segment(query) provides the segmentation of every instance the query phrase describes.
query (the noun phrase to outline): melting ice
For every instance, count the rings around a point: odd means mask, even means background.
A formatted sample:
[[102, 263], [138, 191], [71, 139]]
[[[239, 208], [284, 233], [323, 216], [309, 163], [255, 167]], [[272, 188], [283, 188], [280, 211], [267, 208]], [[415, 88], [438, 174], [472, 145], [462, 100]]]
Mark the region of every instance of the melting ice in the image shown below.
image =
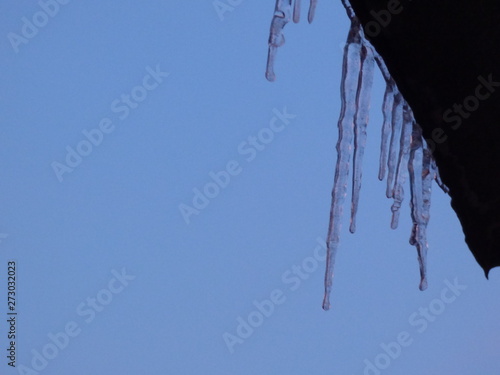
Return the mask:
[[[403, 98], [382, 59], [364, 37], [362, 28], [347, 0], [342, 0], [351, 21], [351, 25], [345, 46], [342, 67], [341, 92], [341, 110], [338, 122], [339, 135], [336, 147], [337, 156], [327, 241], [327, 261], [325, 277], [325, 293], [322, 307], [327, 311], [330, 307], [330, 296], [333, 282], [335, 258], [340, 242], [341, 219], [349, 180], [351, 157], [353, 166], [350, 232], [355, 232], [362, 173], [362, 162], [366, 140], [366, 132], [375, 62], [387, 83], [382, 107], [383, 119], [378, 178], [382, 181], [387, 174], [386, 197], [393, 198], [391, 228], [395, 229], [398, 225], [400, 208], [403, 202], [405, 182], [409, 174], [411, 219], [413, 223], [409, 243], [417, 248], [420, 271], [420, 290], [427, 288], [426, 271], [427, 246], [426, 229], [429, 219], [431, 188], [434, 179], [446, 193], [447, 189], [440, 180], [436, 165], [430, 151], [423, 140], [421, 129], [414, 119], [412, 111]], [[266, 78], [271, 81], [275, 81], [274, 65], [278, 48], [284, 44], [283, 28], [292, 19], [296, 24], [300, 19], [300, 0], [295, 0], [292, 7], [292, 0], [277, 0], [270, 30]], [[308, 20], [312, 22], [318, 0], [310, 0]]]

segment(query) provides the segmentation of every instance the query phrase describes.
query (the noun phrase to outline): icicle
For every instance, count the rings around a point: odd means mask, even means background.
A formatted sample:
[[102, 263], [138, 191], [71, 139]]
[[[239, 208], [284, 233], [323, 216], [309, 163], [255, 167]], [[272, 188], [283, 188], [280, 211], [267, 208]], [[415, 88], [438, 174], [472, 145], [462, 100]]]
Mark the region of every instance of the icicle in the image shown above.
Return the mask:
[[399, 220], [399, 212], [404, 196], [404, 190], [403, 186], [405, 181], [406, 175], [407, 162], [409, 155], [412, 129], [414, 120], [411, 110], [405, 101], [403, 112], [403, 126], [400, 139], [400, 144], [396, 175], [393, 190], [393, 196], [394, 202], [391, 208], [392, 213], [391, 228], [396, 230]]
[[308, 22], [311, 23], [312, 23], [315, 15], [315, 12], [317, 4], [317, 0], [310, 0], [310, 5], [308, 15]]
[[377, 52], [374, 52], [374, 58], [385, 80], [387, 85], [390, 85], [396, 87], [395, 83], [390, 74], [385, 64], [385, 63], [381, 57]]
[[383, 114], [383, 121], [380, 152], [379, 171], [378, 177], [381, 182], [384, 179], [385, 175], [387, 159], [387, 152], [388, 142], [390, 138], [391, 134], [392, 110], [394, 103], [395, 85], [394, 81], [390, 80], [393, 82], [387, 84], [384, 96], [382, 108]]
[[[348, 0], [342, 0], [342, 3], [344, 7], [351, 22], [356, 18], [355, 14]], [[311, 5], [312, 3], [315, 0], [311, 0]]]
[[337, 150], [337, 159], [334, 180], [334, 186], [332, 192], [332, 201], [330, 215], [330, 221], [327, 240], [327, 261], [325, 277], [325, 293], [323, 303], [323, 309], [328, 310], [330, 306], [329, 298], [333, 281], [335, 257], [339, 243], [343, 205], [346, 194], [349, 172], [349, 167], [353, 138], [353, 125], [356, 114], [356, 101], [360, 68], [361, 41], [359, 32], [360, 28], [359, 21], [353, 19], [344, 50], [341, 84], [341, 113], [338, 121], [339, 135], [336, 148]]
[[413, 224], [412, 232], [409, 241], [411, 245], [417, 245], [417, 227], [419, 224], [417, 220], [422, 213], [417, 211], [423, 208], [423, 167], [422, 142], [419, 137], [419, 130], [418, 125], [414, 124], [411, 139], [410, 152], [410, 156], [408, 164], [408, 168], [410, 179], [411, 200], [410, 205], [412, 210], [411, 213]]
[[391, 137], [389, 150], [388, 163], [387, 165], [388, 169], [387, 183], [386, 194], [387, 198], [392, 198], [394, 190], [394, 179], [396, 172], [397, 162], [398, 158], [397, 158], [399, 147], [400, 135], [403, 124], [403, 104], [404, 100], [399, 92], [394, 95], [391, 119]]
[[[275, 81], [276, 77], [274, 70], [274, 65], [276, 58], [278, 48], [282, 46], [285, 42], [283, 30], [292, 17], [294, 23], [298, 23], [300, 20], [300, 14], [301, 0], [295, 0], [292, 10], [292, 0], [276, 0], [274, 15], [271, 24], [269, 39], [268, 43], [269, 45], [266, 72], [265, 74], [268, 81]], [[317, 0], [310, 0], [310, 6], [308, 16], [308, 21], [310, 24], [313, 20], [317, 3]]]
[[285, 43], [285, 39], [283, 33], [283, 29], [290, 20], [292, 12], [291, 5], [292, 0], [276, 0], [275, 11], [271, 24], [269, 40], [269, 46], [266, 73], [266, 78], [270, 81], [274, 81], [276, 78], [274, 71], [274, 63], [277, 53], [277, 49]]
[[355, 133], [354, 142], [353, 173], [351, 215], [350, 232], [354, 233], [356, 229], [356, 216], [358, 208], [360, 188], [361, 188], [362, 170], [362, 164], [367, 135], [366, 130], [368, 122], [370, 102], [371, 90], [373, 82], [373, 70], [374, 64], [373, 55], [370, 48], [363, 43], [360, 56], [360, 69], [356, 99], [356, 115], [354, 119], [354, 129]]
[[295, 0], [294, 4], [293, 13], [293, 21], [294, 23], [298, 23], [300, 20], [300, 12], [301, 0]]
[[[423, 187], [422, 189], [423, 193], [423, 197], [422, 222], [424, 230], [425, 230], [430, 219], [430, 212], [432, 189], [432, 182], [436, 177], [437, 173], [437, 167], [433, 158], [431, 151], [427, 148], [423, 148], [423, 170], [422, 174], [423, 182]], [[420, 130], [420, 134], [422, 134], [421, 127]]]
[[[388, 175], [387, 180], [386, 196], [390, 199], [393, 195], [394, 177], [396, 173], [396, 164], [399, 147], [399, 141], [403, 120], [403, 108], [404, 100], [389, 72], [384, 62], [378, 53], [374, 52], [374, 58], [386, 82], [386, 91], [384, 95], [383, 108], [384, 124], [383, 122], [380, 162], [379, 169], [379, 179], [383, 180], [386, 169], [384, 160], [387, 160]], [[387, 145], [390, 137], [390, 143], [389, 150], [387, 153]]]
[[443, 191], [443, 192], [447, 194], [449, 192], [449, 188], [442, 182], [436, 163], [434, 159], [432, 159], [432, 163], [433, 167], [436, 172], [435, 177], [436, 182], [438, 185]]
[[429, 213], [430, 205], [431, 185], [435, 173], [432, 164], [432, 157], [428, 149], [423, 149], [421, 128], [414, 121], [411, 142], [410, 158], [408, 164], [408, 168], [410, 176], [411, 202], [410, 202], [413, 225], [412, 232], [410, 239], [410, 244], [416, 246], [419, 260], [421, 281], [419, 287], [421, 291], [427, 289], [426, 270], [426, 261], [428, 246], [426, 238], [426, 228], [430, 217]]
[[[399, 219], [399, 210], [404, 197], [403, 186], [408, 172], [410, 176], [412, 230], [409, 242], [417, 248], [421, 276], [420, 289], [424, 290], [427, 286], [426, 273], [426, 259], [428, 246], [426, 238], [426, 229], [429, 219], [431, 188], [433, 179], [447, 193], [448, 189], [442, 182], [430, 149], [426, 145], [421, 133], [421, 129], [415, 121], [411, 109], [404, 99], [383, 60], [364, 37], [362, 28], [348, 0], [341, 0], [352, 23], [344, 49], [341, 88], [341, 113], [338, 121], [339, 135], [336, 147], [337, 156], [327, 241], [327, 261], [325, 277], [325, 292], [323, 302], [323, 309], [328, 310], [330, 306], [330, 296], [333, 282], [335, 258], [340, 241], [341, 220], [349, 176], [351, 154], [354, 146], [350, 232], [356, 231], [356, 216], [358, 208], [362, 174], [362, 162], [366, 140], [366, 131], [373, 74], [373, 66], [376, 62], [386, 82], [386, 87], [382, 109], [384, 117], [381, 135], [380, 156], [378, 178], [382, 181], [387, 174], [386, 197], [393, 198], [391, 227], [396, 229]], [[292, 0], [276, 0], [274, 15], [271, 23], [266, 78], [270, 81], [275, 81], [274, 64], [278, 48], [285, 43], [283, 29], [291, 19], [297, 24], [300, 20], [301, 0], [295, 0], [292, 10]], [[312, 22], [317, 4], [317, 0], [310, 0], [308, 21]]]

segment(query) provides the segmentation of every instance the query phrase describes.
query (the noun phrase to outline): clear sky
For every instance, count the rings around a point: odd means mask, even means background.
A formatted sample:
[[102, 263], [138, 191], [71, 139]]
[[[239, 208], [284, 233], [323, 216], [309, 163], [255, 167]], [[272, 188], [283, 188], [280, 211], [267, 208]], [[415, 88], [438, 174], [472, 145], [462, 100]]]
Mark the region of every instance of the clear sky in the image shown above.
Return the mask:
[[[338, 257], [330, 312], [322, 311], [324, 263], [322, 244], [326, 235], [335, 160], [342, 50], [349, 24], [340, 1], [319, 1], [314, 23], [287, 24], [285, 45], [278, 52], [276, 67], [277, 81], [271, 84], [264, 79], [269, 28], [275, 1], [221, 0], [229, 9], [219, 15], [212, 1], [26, 1], [0, 3], [0, 283], [0, 374], [215, 374], [351, 375], [360, 374], [498, 374], [500, 272], [494, 269], [488, 282], [465, 244], [461, 228], [445, 194], [435, 184], [428, 233], [429, 244], [428, 271], [429, 289], [420, 293], [416, 249], [408, 244], [411, 227], [407, 198], [404, 203], [399, 229], [390, 230], [390, 201], [384, 197], [385, 185], [377, 179], [383, 85], [379, 72], [375, 79], [356, 235], [349, 234], [345, 219]], [[9, 259], [16, 262], [15, 366], [9, 366], [7, 273]]]

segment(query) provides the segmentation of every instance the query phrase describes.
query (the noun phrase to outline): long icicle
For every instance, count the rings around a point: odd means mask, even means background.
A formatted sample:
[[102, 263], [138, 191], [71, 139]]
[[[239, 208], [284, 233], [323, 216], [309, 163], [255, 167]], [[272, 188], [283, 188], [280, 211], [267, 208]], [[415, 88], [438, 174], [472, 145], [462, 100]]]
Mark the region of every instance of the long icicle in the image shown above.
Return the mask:
[[426, 238], [426, 228], [430, 217], [429, 213], [430, 203], [431, 185], [434, 178], [434, 172], [431, 162], [431, 156], [429, 150], [423, 150], [422, 137], [421, 129], [414, 121], [411, 142], [411, 148], [408, 166], [410, 177], [411, 200], [410, 205], [413, 224], [412, 231], [410, 238], [410, 244], [416, 246], [419, 260], [421, 281], [419, 287], [421, 291], [427, 289], [426, 268], [426, 261], [428, 246]]
[[419, 261], [422, 278], [420, 286], [421, 291], [427, 288], [426, 272], [427, 274], [427, 257], [428, 243], [426, 237], [426, 230], [430, 217], [430, 212], [432, 189], [432, 183], [438, 173], [436, 164], [431, 152], [428, 148], [423, 148], [423, 198], [422, 221], [420, 234], [424, 236], [420, 242], [423, 250], [419, 252]]
[[373, 82], [373, 74], [374, 62], [371, 48], [363, 43], [360, 56], [360, 70], [356, 100], [356, 115], [354, 121], [354, 146], [353, 169], [352, 199], [351, 208], [351, 213], [350, 232], [354, 233], [356, 229], [356, 216], [358, 208], [362, 176], [362, 164], [367, 134], [366, 130], [368, 122], [371, 94], [371, 90]]
[[361, 50], [361, 46], [360, 25], [358, 19], [352, 19], [351, 26], [344, 49], [344, 54], [342, 68], [341, 91], [341, 113], [338, 121], [339, 135], [336, 148], [337, 152], [337, 159], [334, 180], [334, 186], [332, 192], [332, 198], [329, 227], [327, 239], [327, 256], [325, 278], [325, 292], [323, 302], [323, 309], [327, 311], [330, 307], [330, 297], [334, 274], [335, 257], [339, 243], [343, 205], [346, 195], [349, 172], [349, 167], [353, 138], [353, 124], [356, 113], [356, 107], [355, 103], [360, 71], [360, 67], [359, 63]]

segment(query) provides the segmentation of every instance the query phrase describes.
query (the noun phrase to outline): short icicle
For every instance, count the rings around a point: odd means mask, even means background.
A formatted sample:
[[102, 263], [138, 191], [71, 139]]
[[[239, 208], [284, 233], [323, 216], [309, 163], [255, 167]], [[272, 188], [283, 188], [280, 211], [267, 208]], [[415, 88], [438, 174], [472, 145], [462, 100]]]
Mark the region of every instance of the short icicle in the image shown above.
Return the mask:
[[275, 11], [271, 24], [269, 40], [269, 46], [266, 73], [266, 78], [270, 81], [275, 81], [276, 77], [274, 71], [274, 64], [276, 57], [277, 49], [285, 43], [285, 39], [283, 34], [283, 30], [286, 24], [290, 21], [292, 13], [292, 0], [276, 0]]
[[300, 14], [301, 0], [295, 0], [294, 4], [293, 13], [293, 21], [294, 23], [298, 23], [300, 20]]
[[432, 159], [432, 164], [434, 169], [436, 173], [434, 178], [439, 187], [440, 187], [445, 194], [447, 194], [449, 193], [449, 189], [442, 181], [435, 161], [433, 157]]
[[308, 15], [308, 22], [311, 23], [312, 23], [314, 18], [317, 4], [317, 0], [310, 0], [310, 5]]

